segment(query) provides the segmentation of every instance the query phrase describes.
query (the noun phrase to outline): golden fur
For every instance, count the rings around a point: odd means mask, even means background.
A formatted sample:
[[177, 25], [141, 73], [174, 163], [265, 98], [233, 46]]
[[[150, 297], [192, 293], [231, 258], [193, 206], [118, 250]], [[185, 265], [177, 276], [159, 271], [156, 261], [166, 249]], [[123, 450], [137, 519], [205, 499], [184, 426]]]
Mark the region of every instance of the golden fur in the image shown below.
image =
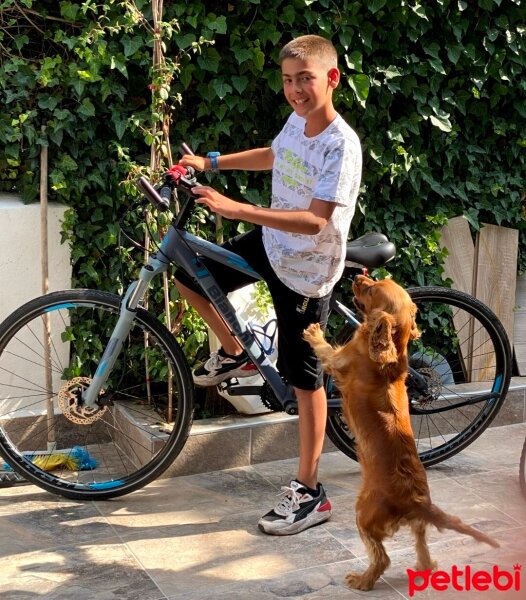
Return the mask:
[[394, 534], [401, 525], [409, 525], [415, 537], [418, 570], [435, 569], [437, 564], [430, 557], [426, 539], [427, 524], [455, 530], [496, 547], [498, 543], [490, 537], [467, 525], [458, 518], [445, 513], [432, 503], [425, 471], [418, 456], [411, 425], [407, 392], [405, 383], [408, 366], [407, 344], [420, 335], [415, 323], [416, 307], [407, 292], [392, 280], [375, 281], [360, 275], [354, 279], [353, 289], [356, 305], [364, 315], [365, 320], [348, 344], [335, 348], [327, 343], [318, 324], [310, 325], [303, 335], [322, 362], [325, 371], [332, 375], [342, 395], [344, 416], [356, 438], [363, 481], [356, 503], [356, 518], [358, 530], [367, 550], [370, 564], [365, 573], [349, 573], [346, 578], [349, 587], [369, 591], [390, 564], [382, 540]]

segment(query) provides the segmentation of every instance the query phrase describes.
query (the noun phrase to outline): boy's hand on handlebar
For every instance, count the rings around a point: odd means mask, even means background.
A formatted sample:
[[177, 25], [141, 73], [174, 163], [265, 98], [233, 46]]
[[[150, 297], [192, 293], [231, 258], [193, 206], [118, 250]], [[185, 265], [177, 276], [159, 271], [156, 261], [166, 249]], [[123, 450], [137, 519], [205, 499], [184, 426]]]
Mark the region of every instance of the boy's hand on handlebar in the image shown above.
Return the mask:
[[185, 154], [179, 161], [179, 165], [187, 167], [191, 167], [199, 171], [205, 171], [210, 169], [210, 160], [209, 158], [193, 155]]
[[237, 217], [240, 203], [221, 194], [214, 189], [208, 186], [199, 186], [201, 185], [192, 187], [192, 193], [197, 197], [195, 202], [207, 205], [212, 211], [221, 215], [226, 218], [233, 219]]

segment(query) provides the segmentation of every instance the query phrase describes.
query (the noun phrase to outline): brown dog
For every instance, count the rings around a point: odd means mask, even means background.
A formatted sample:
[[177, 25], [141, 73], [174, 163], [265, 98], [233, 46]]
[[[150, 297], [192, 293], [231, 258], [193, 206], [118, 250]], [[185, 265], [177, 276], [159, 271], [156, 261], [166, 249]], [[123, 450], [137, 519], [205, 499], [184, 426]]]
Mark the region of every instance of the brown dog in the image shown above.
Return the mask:
[[416, 307], [405, 290], [391, 280], [375, 281], [360, 275], [354, 279], [353, 288], [356, 304], [366, 319], [347, 345], [334, 348], [327, 343], [318, 324], [312, 324], [303, 335], [322, 362], [325, 371], [332, 375], [342, 395], [344, 416], [356, 438], [363, 481], [356, 503], [356, 519], [359, 532], [367, 550], [370, 564], [364, 574], [350, 573], [346, 578], [349, 587], [369, 591], [390, 563], [382, 541], [396, 532], [401, 525], [409, 525], [416, 539], [417, 570], [436, 569], [436, 564], [430, 557], [426, 539], [427, 524], [432, 524], [439, 530], [452, 529], [495, 547], [500, 546], [495, 540], [462, 522], [459, 518], [446, 514], [431, 502], [426, 474], [418, 456], [410, 421], [408, 397], [405, 383], [408, 367], [407, 347], [409, 340], [420, 336], [415, 321]]

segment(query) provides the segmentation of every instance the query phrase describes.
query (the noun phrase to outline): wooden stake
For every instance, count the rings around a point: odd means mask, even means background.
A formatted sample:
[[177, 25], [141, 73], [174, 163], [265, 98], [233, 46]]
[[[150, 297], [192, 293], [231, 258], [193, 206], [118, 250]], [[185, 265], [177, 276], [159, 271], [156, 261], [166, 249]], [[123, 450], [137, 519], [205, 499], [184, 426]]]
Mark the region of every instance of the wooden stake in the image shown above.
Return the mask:
[[[40, 188], [41, 244], [41, 266], [42, 294], [46, 295], [49, 291], [48, 218], [48, 146], [42, 143], [40, 157]], [[43, 331], [44, 353], [45, 377], [45, 386], [47, 398], [46, 406], [47, 416], [47, 450], [52, 451], [56, 449], [55, 430], [55, 420], [53, 400], [53, 393], [51, 359], [51, 329], [50, 314], [46, 313], [43, 317]], [[45, 128], [43, 125], [42, 130], [42, 135], [45, 136]]]

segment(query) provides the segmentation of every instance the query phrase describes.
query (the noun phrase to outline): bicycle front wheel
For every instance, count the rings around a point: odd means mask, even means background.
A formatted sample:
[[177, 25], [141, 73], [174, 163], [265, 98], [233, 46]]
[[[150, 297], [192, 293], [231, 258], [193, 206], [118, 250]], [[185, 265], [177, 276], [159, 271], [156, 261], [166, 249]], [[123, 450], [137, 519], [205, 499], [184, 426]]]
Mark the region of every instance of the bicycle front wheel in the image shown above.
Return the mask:
[[[436, 287], [424, 287], [407, 290], [418, 308], [417, 323], [422, 337], [410, 343], [408, 350], [410, 366], [420, 376], [418, 380], [409, 375], [407, 383], [412, 425], [420, 459], [426, 467], [450, 458], [470, 444], [487, 428], [498, 412], [506, 396], [511, 377], [511, 351], [508, 337], [501, 323], [490, 309], [472, 296], [453, 289]], [[354, 437], [339, 410], [328, 417], [327, 435], [336, 446], [351, 458], [357, 459]], [[353, 330], [345, 325], [335, 337], [336, 343], [343, 344], [352, 336]], [[339, 393], [329, 377], [326, 383], [328, 396]]]
[[53, 493], [76, 499], [103, 499], [122, 495], [140, 488], [159, 476], [180, 452], [189, 434], [192, 418], [194, 389], [186, 359], [173, 337], [158, 319], [140, 307], [121, 352], [94, 409], [82, 406], [82, 390], [89, 385], [119, 316], [121, 299], [117, 295], [91, 290], [69, 290], [50, 294], [30, 301], [12, 314], [0, 326], [0, 454], [5, 462], [0, 462], [0, 469], [13, 469], [28, 480]]

